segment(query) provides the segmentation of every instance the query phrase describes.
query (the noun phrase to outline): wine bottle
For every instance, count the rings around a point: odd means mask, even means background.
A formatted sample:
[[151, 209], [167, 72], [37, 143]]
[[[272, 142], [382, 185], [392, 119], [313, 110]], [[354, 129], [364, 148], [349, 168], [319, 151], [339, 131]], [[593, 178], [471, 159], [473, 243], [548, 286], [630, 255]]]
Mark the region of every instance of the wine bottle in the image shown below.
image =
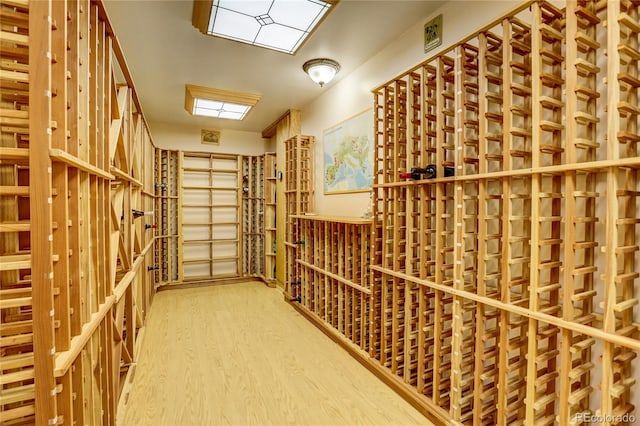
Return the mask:
[[[410, 172], [400, 173], [400, 178], [403, 179], [419, 180], [424, 179], [432, 179], [436, 177], [437, 173], [436, 165], [430, 164], [423, 168], [411, 168]], [[454, 176], [455, 172], [453, 167], [444, 166], [444, 177], [450, 177]]]
[[138, 218], [144, 216], [152, 216], [154, 215], [154, 211], [143, 211], [135, 209], [132, 209], [132, 214], [134, 218]]

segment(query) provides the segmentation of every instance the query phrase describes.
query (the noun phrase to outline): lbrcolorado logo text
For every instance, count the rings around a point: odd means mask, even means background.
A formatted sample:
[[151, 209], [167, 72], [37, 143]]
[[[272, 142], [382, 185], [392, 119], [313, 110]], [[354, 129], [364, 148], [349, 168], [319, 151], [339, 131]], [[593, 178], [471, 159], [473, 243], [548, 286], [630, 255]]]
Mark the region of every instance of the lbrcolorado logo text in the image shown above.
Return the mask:
[[636, 423], [636, 415], [627, 413], [623, 415], [603, 415], [593, 414], [587, 412], [583, 413], [577, 413], [574, 419], [578, 422], [593, 423]]

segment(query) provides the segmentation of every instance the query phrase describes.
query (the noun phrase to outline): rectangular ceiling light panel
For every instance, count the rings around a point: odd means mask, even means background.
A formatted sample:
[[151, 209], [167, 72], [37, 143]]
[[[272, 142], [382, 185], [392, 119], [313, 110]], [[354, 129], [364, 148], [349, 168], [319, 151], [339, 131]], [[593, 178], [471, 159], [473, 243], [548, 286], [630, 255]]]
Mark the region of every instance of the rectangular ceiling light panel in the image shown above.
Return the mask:
[[187, 84], [185, 94], [185, 107], [186, 111], [193, 115], [238, 120], [242, 120], [250, 110], [259, 100], [261, 96], [251, 94], [204, 87]]
[[337, 1], [330, 0], [326, 1], [320, 0], [213, 0], [208, 27], [208, 34], [288, 53], [293, 55]]
[[243, 105], [226, 102], [220, 102], [197, 98], [194, 98], [194, 107], [192, 113], [194, 115], [198, 115], [217, 118], [225, 118], [229, 119], [242, 120], [251, 107], [247, 105]]

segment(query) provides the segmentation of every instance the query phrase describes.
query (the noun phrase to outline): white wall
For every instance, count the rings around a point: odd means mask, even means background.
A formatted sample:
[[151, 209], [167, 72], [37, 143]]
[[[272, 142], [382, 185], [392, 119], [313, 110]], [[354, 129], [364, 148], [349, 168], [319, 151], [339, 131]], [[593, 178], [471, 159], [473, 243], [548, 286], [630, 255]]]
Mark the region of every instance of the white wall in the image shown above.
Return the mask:
[[[326, 92], [314, 101], [301, 109], [302, 121], [302, 133], [316, 136], [315, 163], [315, 212], [324, 215], [351, 216], [359, 217], [368, 210], [370, 200], [369, 193], [323, 195], [323, 146], [322, 135], [324, 130], [374, 105], [371, 90], [383, 84], [410, 69], [476, 31], [503, 14], [519, 5], [521, 1], [503, 0], [501, 1], [450, 1], [432, 14], [425, 16], [395, 41], [350, 74], [335, 84], [329, 86]], [[423, 40], [423, 28], [425, 23], [440, 13], [443, 13], [443, 45], [424, 55]]]
[[188, 151], [195, 151], [225, 153], [248, 155], [258, 155], [264, 153], [268, 141], [262, 138], [261, 133], [231, 130], [221, 130], [220, 146], [201, 144], [200, 139], [201, 127], [178, 125], [170, 123], [153, 122], [149, 124], [151, 134], [154, 142], [158, 147], [168, 149], [178, 149]]

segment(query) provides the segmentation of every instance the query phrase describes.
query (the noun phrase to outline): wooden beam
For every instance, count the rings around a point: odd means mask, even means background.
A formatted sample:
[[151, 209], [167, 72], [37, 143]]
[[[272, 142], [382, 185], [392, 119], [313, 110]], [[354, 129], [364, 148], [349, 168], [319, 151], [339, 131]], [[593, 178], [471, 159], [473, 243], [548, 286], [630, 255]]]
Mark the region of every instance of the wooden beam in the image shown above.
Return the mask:
[[50, 240], [52, 215], [51, 208], [51, 163], [48, 150], [51, 144], [51, 62], [48, 56], [51, 51], [51, 2], [30, 2], [29, 25], [30, 32], [29, 51], [30, 74], [39, 77], [30, 83], [29, 108], [30, 119], [29, 128], [30, 141], [29, 150], [30, 182], [30, 211], [39, 213], [31, 215], [31, 242], [32, 258], [39, 260], [32, 265], [31, 272], [34, 282], [39, 282], [38, 291], [33, 292], [33, 315], [34, 329], [38, 331], [35, 336], [34, 343], [35, 371], [38, 379], [35, 384], [35, 402], [36, 424], [57, 424], [57, 409], [54, 394], [56, 386], [53, 371], [55, 349], [54, 345], [53, 310], [53, 285], [52, 244]]

